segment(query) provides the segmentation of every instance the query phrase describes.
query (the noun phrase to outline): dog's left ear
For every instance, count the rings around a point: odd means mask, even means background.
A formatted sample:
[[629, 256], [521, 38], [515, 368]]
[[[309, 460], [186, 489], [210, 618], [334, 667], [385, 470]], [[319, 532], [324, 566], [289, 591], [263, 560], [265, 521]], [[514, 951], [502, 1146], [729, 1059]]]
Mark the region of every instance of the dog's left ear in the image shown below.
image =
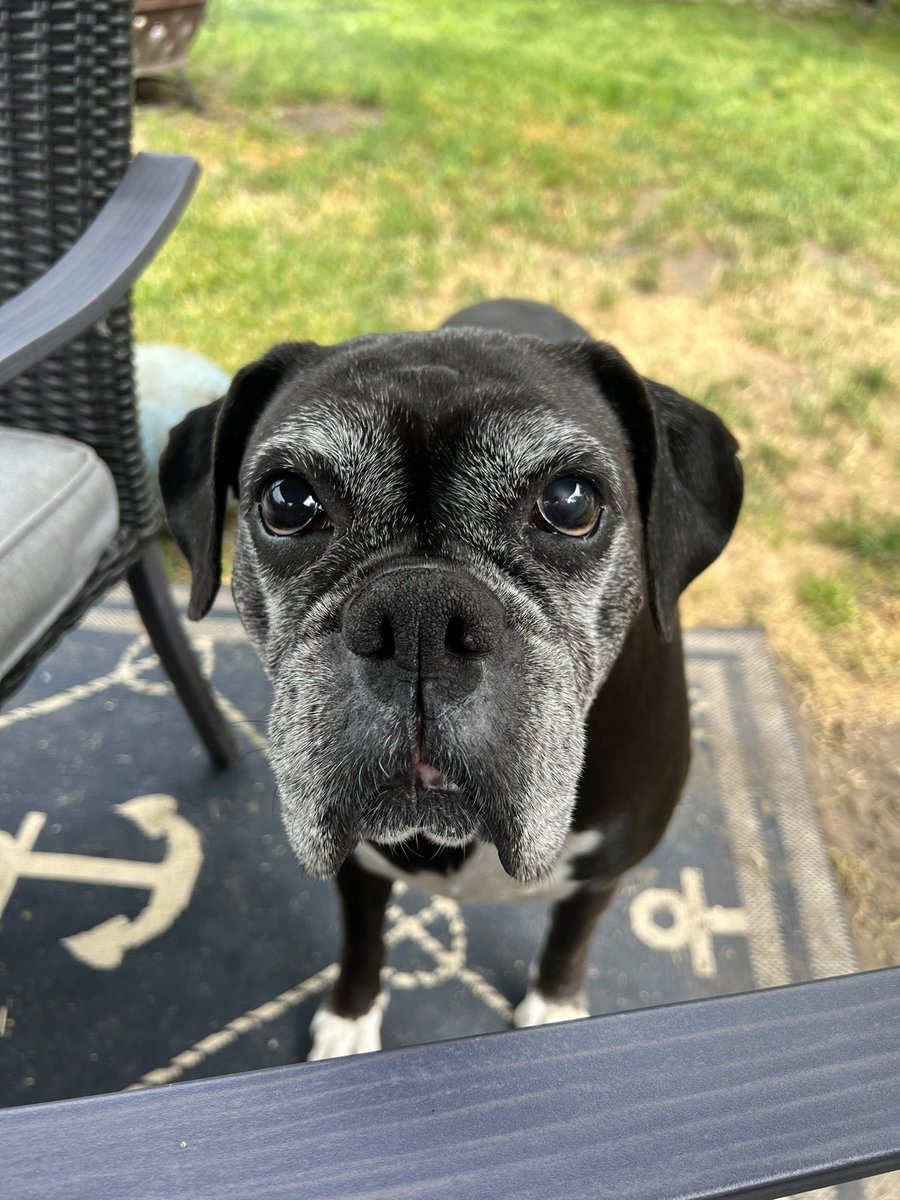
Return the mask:
[[197, 621], [209, 611], [219, 587], [221, 576], [221, 539], [229, 485], [235, 487], [243, 453], [253, 427], [272, 395], [292, 370], [316, 357], [321, 348], [312, 343], [283, 343], [272, 348], [264, 357], [238, 371], [225, 397], [190, 412], [171, 432], [160, 460], [159, 478], [168, 524], [191, 568], [192, 582], [188, 616]]
[[594, 377], [624, 426], [630, 445], [644, 527], [645, 562], [651, 610], [658, 632], [669, 639], [674, 628], [678, 597], [688, 584], [719, 556], [734, 529], [743, 497], [743, 472], [737, 456], [738, 443], [717, 415], [666, 386], [642, 378], [614, 348], [604, 343], [593, 343], [589, 350]]

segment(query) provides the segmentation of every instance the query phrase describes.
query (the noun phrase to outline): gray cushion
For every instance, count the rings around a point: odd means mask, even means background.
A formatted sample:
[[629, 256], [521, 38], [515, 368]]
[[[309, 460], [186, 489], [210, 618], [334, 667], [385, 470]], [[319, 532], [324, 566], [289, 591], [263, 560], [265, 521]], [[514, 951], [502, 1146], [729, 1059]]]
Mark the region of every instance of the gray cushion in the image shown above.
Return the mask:
[[0, 678], [17, 663], [76, 597], [116, 533], [119, 518], [115, 486], [109, 469], [87, 445], [63, 437], [0, 426]]

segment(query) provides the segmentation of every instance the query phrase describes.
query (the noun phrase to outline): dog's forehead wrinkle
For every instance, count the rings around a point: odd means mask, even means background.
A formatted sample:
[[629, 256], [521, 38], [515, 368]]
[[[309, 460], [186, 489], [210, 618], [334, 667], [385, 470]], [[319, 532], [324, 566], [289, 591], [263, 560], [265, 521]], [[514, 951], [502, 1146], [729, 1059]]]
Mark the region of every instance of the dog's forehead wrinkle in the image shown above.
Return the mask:
[[338, 473], [355, 475], [372, 466], [421, 470], [434, 454], [440, 461], [442, 447], [465, 441], [473, 463], [459, 462], [464, 478], [470, 471], [484, 479], [487, 467], [510, 476], [510, 483], [518, 483], [541, 467], [541, 458], [590, 453], [616, 483], [616, 447], [607, 453], [604, 443], [617, 441], [618, 427], [597, 417], [596, 395], [574, 371], [562, 371], [540, 341], [491, 331], [472, 337], [472, 331], [443, 330], [425, 334], [379, 335], [355, 339], [335, 347], [303, 377], [293, 377], [261, 420], [257, 456], [274, 444], [289, 452], [288, 440], [332, 463]]
[[446, 395], [448, 391], [457, 389], [462, 381], [462, 377], [458, 368], [446, 364], [434, 363], [423, 363], [399, 367], [392, 373], [392, 380], [401, 396], [407, 395], [411, 389], [419, 398], [432, 405], [441, 394]]
[[[443, 439], [453, 448], [441, 455], [449, 484], [454, 492], [473, 497], [485, 490], [495, 492], [498, 484], [506, 486], [512, 494], [526, 487], [535, 477], [549, 470], [579, 474], [591, 468], [596, 471], [614, 507], [621, 510], [627, 498], [627, 472], [621, 460], [621, 448], [593, 435], [576, 423], [551, 410], [518, 411], [509, 407], [475, 413], [466, 424], [461, 438]], [[437, 444], [442, 441], [438, 428]]]
[[401, 465], [401, 447], [397, 424], [383, 406], [362, 405], [350, 399], [341, 404], [329, 403], [304, 407], [282, 415], [265, 429], [252, 455], [244, 463], [245, 476], [254, 475], [264, 463], [281, 458], [285, 465], [303, 469], [312, 457], [318, 459], [337, 474], [351, 480], [362, 471], [375, 471], [377, 475], [387, 477]]
[[430, 406], [441, 400], [440, 393], [454, 394], [461, 390], [474, 393], [564, 395], [567, 390], [584, 385], [584, 379], [569, 365], [562, 366], [543, 339], [491, 330], [442, 329], [430, 332], [372, 335], [351, 339], [334, 347], [308, 372], [307, 385], [313, 389], [334, 390], [349, 389], [354, 395], [365, 396], [386, 389], [391, 396], [404, 391], [408, 400], [418, 396]]

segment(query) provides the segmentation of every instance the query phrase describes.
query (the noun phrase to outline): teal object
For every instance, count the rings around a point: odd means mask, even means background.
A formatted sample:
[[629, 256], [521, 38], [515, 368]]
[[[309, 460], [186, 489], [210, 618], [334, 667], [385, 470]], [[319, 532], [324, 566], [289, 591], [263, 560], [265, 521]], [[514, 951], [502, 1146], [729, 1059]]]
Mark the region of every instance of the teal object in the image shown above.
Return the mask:
[[212, 361], [197, 353], [174, 345], [138, 345], [135, 352], [136, 383], [141, 425], [143, 454], [152, 479], [156, 485], [159, 458], [166, 444], [169, 430], [193, 409], [207, 404], [225, 394], [230, 383], [230, 376]]

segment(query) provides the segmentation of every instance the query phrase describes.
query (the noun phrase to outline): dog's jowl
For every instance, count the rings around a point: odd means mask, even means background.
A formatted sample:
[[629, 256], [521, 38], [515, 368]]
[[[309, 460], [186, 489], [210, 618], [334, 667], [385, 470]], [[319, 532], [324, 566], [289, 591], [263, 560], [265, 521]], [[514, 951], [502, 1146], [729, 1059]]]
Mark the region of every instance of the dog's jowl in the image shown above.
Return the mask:
[[300, 863], [315, 876], [335, 875], [343, 903], [344, 943], [339, 979], [313, 1023], [313, 1058], [379, 1048], [382, 923], [393, 880], [404, 878], [464, 900], [546, 895], [556, 900], [545, 949], [515, 1023], [533, 1024], [585, 1014], [584, 977], [590, 937], [621, 876], [651, 850], [663, 834], [686, 777], [690, 753], [687, 702], [677, 611], [678, 594], [722, 551], [736, 522], [743, 488], [736, 443], [718, 417], [667, 387], [643, 378], [614, 350], [553, 309], [523, 301], [496, 301], [465, 310], [436, 332], [360, 337], [332, 347], [286, 342], [239, 372], [225, 398], [191, 413], [172, 433], [160, 472], [170, 526], [192, 567], [191, 616], [205, 615], [219, 587], [221, 530], [229, 487], [240, 497], [232, 586], [240, 616], [272, 680], [271, 754], [286, 832]]

